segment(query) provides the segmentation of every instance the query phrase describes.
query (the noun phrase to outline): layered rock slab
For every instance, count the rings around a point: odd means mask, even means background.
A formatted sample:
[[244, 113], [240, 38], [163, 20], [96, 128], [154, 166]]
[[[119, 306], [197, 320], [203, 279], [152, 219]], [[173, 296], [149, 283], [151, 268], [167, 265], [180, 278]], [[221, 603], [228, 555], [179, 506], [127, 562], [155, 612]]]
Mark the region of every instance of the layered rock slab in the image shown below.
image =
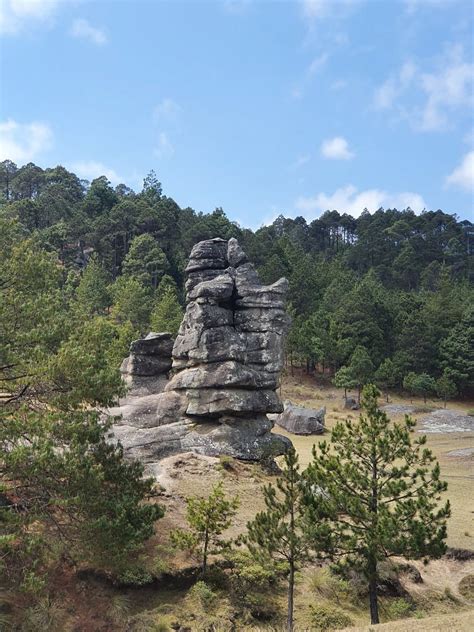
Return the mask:
[[138, 456], [147, 463], [177, 452], [190, 450], [209, 456], [224, 454], [247, 460], [263, 460], [284, 453], [290, 445], [289, 440], [271, 432], [273, 424], [267, 417], [267, 413], [278, 413], [284, 410], [276, 391], [279, 385], [284, 358], [283, 350], [284, 338], [289, 325], [289, 318], [284, 309], [288, 283], [284, 278], [271, 285], [262, 285], [255, 269], [236, 240], [211, 239], [200, 242], [193, 247], [186, 270], [186, 311], [172, 350], [172, 376], [163, 393], [156, 398], [155, 417], [147, 415], [146, 422], [139, 427], [124, 417], [116, 433], [132, 456]]

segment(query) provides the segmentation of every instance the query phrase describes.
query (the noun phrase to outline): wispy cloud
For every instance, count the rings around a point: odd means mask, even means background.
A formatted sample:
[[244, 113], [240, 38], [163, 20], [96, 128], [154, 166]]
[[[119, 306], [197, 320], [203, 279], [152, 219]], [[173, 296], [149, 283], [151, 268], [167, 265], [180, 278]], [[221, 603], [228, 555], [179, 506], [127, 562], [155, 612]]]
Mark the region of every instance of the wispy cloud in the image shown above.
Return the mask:
[[251, 4], [252, 0], [223, 0], [222, 5], [225, 12], [234, 15], [241, 15], [247, 12]]
[[175, 152], [175, 147], [170, 134], [170, 128], [173, 134], [179, 133], [180, 129], [180, 119], [182, 111], [182, 107], [174, 100], [167, 96], [160, 101], [153, 111], [153, 121], [157, 130], [157, 140], [153, 152], [157, 158], [162, 159], [172, 156]]
[[308, 163], [311, 159], [311, 158], [310, 154], [306, 153], [298, 156], [294, 162], [290, 165], [290, 169], [293, 170], [297, 170], [299, 169]]
[[417, 72], [415, 64], [411, 61], [406, 61], [397, 73], [392, 75], [381, 85], [376, 90], [374, 96], [374, 107], [379, 110], [388, 109], [394, 106], [397, 98], [408, 88], [414, 79]]
[[0, 123], [0, 160], [10, 159], [15, 162], [22, 163], [26, 163], [31, 161], [51, 147], [53, 139], [53, 134], [49, 125], [41, 122], [33, 122], [25, 124], [19, 123], [13, 119], [9, 119], [4, 122]]
[[154, 109], [153, 114], [153, 118], [155, 122], [172, 121], [176, 121], [182, 110], [181, 106], [172, 99], [167, 97], [163, 99]]
[[469, 151], [463, 158], [461, 162], [446, 179], [446, 185], [451, 186], [465, 190], [469, 192], [474, 192], [474, 151]]
[[323, 53], [312, 60], [308, 68], [308, 74], [313, 75], [320, 71], [326, 64], [329, 58], [328, 53]]
[[116, 185], [124, 181], [113, 168], [108, 167], [99, 161], [89, 160], [91, 161], [78, 161], [69, 165], [70, 170], [72, 171], [81, 178], [91, 181], [99, 177], [104, 176], [113, 184]]
[[453, 0], [404, 0], [405, 9], [406, 13], [410, 15], [414, 14], [418, 10], [422, 8], [444, 8], [449, 6], [453, 4]]
[[330, 89], [336, 91], [342, 90], [347, 87], [348, 83], [346, 80], [336, 80], [330, 85]]
[[354, 7], [361, 3], [364, 0], [300, 0], [301, 12], [303, 18], [309, 27], [312, 28], [318, 22], [329, 17], [345, 17], [350, 11]]
[[405, 62], [397, 73], [393, 74], [380, 86], [374, 92], [373, 105], [376, 110], [391, 110], [397, 112], [400, 118], [407, 119], [415, 130], [425, 132], [449, 129], [450, 115], [453, 111], [474, 106], [474, 64], [464, 58], [464, 52], [461, 46], [455, 45], [448, 48], [444, 55], [439, 58], [434, 68], [429, 72], [423, 71], [411, 61]]
[[421, 212], [427, 206], [422, 196], [414, 192], [391, 193], [378, 189], [370, 189], [359, 192], [353, 184], [338, 189], [332, 194], [319, 193], [312, 197], [306, 197], [302, 196], [297, 199], [294, 206], [297, 211], [303, 213], [308, 220], [318, 216], [324, 211], [336, 209], [342, 213], [346, 212], [355, 217], [359, 216], [366, 207], [371, 213], [382, 207], [403, 209], [409, 207], [416, 212]]
[[73, 37], [86, 40], [98, 46], [103, 46], [108, 42], [108, 38], [104, 30], [100, 28], [92, 26], [86, 19], [80, 18], [73, 21], [70, 33]]
[[349, 148], [347, 140], [343, 137], [335, 137], [324, 141], [321, 146], [321, 154], [324, 158], [340, 160], [351, 160], [356, 155]]
[[167, 132], [160, 132], [158, 135], [158, 139], [157, 144], [154, 149], [154, 154], [157, 158], [161, 159], [172, 156], [175, 152], [175, 148], [173, 144], [169, 138]]
[[56, 11], [60, 3], [60, 0], [0, 0], [0, 33], [4, 34], [13, 35], [19, 33], [22, 29], [31, 24], [44, 23], [49, 21]]

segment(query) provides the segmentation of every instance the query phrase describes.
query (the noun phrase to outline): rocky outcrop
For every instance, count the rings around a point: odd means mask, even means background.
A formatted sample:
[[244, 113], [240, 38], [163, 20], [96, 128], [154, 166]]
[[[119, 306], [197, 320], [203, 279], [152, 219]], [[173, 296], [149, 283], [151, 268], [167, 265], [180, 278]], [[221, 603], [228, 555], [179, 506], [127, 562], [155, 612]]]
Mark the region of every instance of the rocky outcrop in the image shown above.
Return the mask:
[[168, 374], [172, 365], [172, 352], [174, 341], [170, 333], [159, 333], [151, 332], [144, 338], [132, 342], [130, 349], [130, 355], [122, 362], [121, 372], [130, 396], [135, 396], [159, 393], [163, 391], [168, 379]]
[[295, 405], [288, 401], [284, 401], [284, 410], [281, 414], [274, 416], [275, 423], [289, 432], [300, 435], [322, 434], [325, 429], [325, 418], [326, 408], [323, 407], [318, 410]]
[[[193, 451], [210, 456], [226, 454], [245, 460], [263, 460], [284, 453], [290, 445], [290, 440], [270, 432], [274, 423], [267, 418], [267, 413], [281, 413], [283, 407], [276, 393], [284, 360], [283, 347], [289, 320], [284, 308], [288, 283], [284, 278], [271, 285], [262, 285], [255, 269], [235, 239], [213, 239], [200, 242], [193, 247], [186, 270], [186, 311], [172, 350], [172, 376], [162, 393], [143, 403], [144, 408], [154, 407], [154, 414], [140, 414], [143, 422], [130, 424], [126, 414], [113, 431], [129, 454], [150, 463], [173, 453]], [[135, 347], [125, 368], [129, 372], [146, 371], [152, 364], [150, 349], [154, 348], [148, 337]], [[156, 349], [165, 349], [156, 339]]]

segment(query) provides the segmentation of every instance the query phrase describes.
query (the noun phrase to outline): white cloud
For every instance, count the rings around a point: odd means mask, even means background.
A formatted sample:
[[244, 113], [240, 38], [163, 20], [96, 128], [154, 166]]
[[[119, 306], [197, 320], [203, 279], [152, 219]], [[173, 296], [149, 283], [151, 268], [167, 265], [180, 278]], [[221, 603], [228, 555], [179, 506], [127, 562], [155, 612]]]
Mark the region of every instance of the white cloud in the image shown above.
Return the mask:
[[31, 161], [39, 154], [49, 149], [52, 144], [53, 135], [51, 129], [47, 124], [39, 122], [33, 122], [25, 124], [18, 123], [12, 119], [8, 119], [7, 121], [0, 123], [0, 160], [10, 159], [15, 162], [22, 163], [26, 163]]
[[105, 45], [108, 41], [106, 33], [101, 29], [93, 26], [86, 20], [82, 18], [77, 18], [73, 23], [70, 32], [70, 34], [74, 37], [87, 40], [96, 45], [100, 46]]
[[447, 7], [452, 4], [453, 0], [404, 0], [405, 8], [407, 14], [411, 15], [417, 11], [420, 8], [426, 7], [431, 9], [436, 7], [441, 8]]
[[302, 0], [302, 10], [304, 17], [312, 21], [327, 16], [330, 11], [330, 7], [331, 3], [330, 0]]
[[321, 155], [326, 158], [330, 159], [343, 160], [349, 160], [353, 158], [355, 154], [349, 149], [348, 143], [346, 139], [342, 137], [333, 137], [335, 138], [328, 139], [323, 142], [321, 146]]
[[320, 71], [326, 64], [328, 60], [329, 56], [327, 53], [323, 53], [314, 59], [311, 63], [308, 68], [308, 74], [313, 75]]
[[312, 197], [299, 197], [295, 203], [295, 209], [305, 214], [307, 219], [317, 217], [324, 211], [336, 209], [341, 213], [345, 212], [355, 217], [359, 216], [366, 207], [371, 213], [382, 207], [403, 209], [409, 207], [416, 212], [420, 212], [427, 207], [421, 195], [412, 192], [392, 193], [377, 189], [371, 189], [363, 191], [359, 191], [351, 184], [336, 190], [333, 194], [320, 193]]
[[[447, 49], [444, 55], [439, 58], [434, 69], [430, 72], [422, 72], [411, 60], [405, 63], [396, 74], [392, 74], [384, 83], [375, 90], [373, 101], [374, 108], [378, 110], [396, 110], [401, 117], [409, 121], [413, 128], [419, 131], [439, 131], [449, 127], [452, 112], [464, 108], [472, 108], [474, 104], [474, 63], [465, 60], [462, 46], [454, 45]], [[403, 103], [404, 98], [413, 102], [409, 105]]]
[[352, 7], [361, 2], [361, 0], [300, 0], [302, 16], [310, 27], [318, 21], [332, 16], [339, 17], [344, 17]]
[[105, 176], [111, 183], [115, 185], [123, 182], [123, 180], [114, 169], [108, 167], [102, 163], [97, 161], [79, 161], [71, 164], [69, 168], [81, 178], [91, 181], [101, 176]]
[[446, 186], [452, 186], [474, 192], [474, 151], [471, 151], [466, 154], [461, 162], [446, 179]]
[[175, 121], [180, 114], [182, 110], [181, 106], [174, 101], [173, 99], [169, 98], [164, 98], [155, 108], [153, 112], [153, 118], [155, 122], [160, 122], [164, 120], [168, 121], [172, 120]]
[[348, 83], [346, 80], [336, 80], [330, 85], [330, 89], [336, 91], [342, 90], [347, 87]]
[[42, 22], [48, 21], [52, 16], [60, 3], [60, 0], [0, 0], [0, 33], [13, 35], [17, 33], [29, 23]]
[[297, 170], [309, 162], [311, 158], [310, 154], [300, 154], [296, 159], [290, 166], [291, 171], [292, 170]]
[[386, 109], [393, 107], [400, 94], [407, 88], [408, 88], [415, 77], [417, 69], [413, 62], [407, 61], [402, 66], [397, 74], [390, 77], [380, 86], [376, 90], [374, 96], [374, 107], [379, 110]]
[[168, 136], [167, 132], [160, 132], [158, 136], [158, 143], [154, 150], [154, 153], [156, 157], [161, 159], [167, 157], [172, 156], [175, 151], [174, 147]]
[[251, 0], [223, 0], [223, 7], [226, 12], [233, 15], [241, 15], [245, 13], [251, 4]]
[[421, 113], [419, 126], [421, 130], [427, 131], [446, 128], [448, 121], [448, 112], [453, 109], [465, 106], [470, 107], [474, 105], [473, 91], [474, 87], [474, 63], [464, 61], [462, 47], [454, 46], [440, 65], [440, 69], [436, 72], [421, 75], [422, 88], [426, 95], [427, 99]]
[[159, 124], [161, 128], [158, 132], [158, 141], [153, 151], [154, 155], [160, 159], [172, 156], [175, 152], [174, 145], [170, 138], [169, 131], [170, 127], [174, 133], [180, 133], [180, 117], [182, 110], [181, 106], [172, 99], [167, 97], [163, 99], [154, 109], [153, 114], [153, 120], [155, 124]]

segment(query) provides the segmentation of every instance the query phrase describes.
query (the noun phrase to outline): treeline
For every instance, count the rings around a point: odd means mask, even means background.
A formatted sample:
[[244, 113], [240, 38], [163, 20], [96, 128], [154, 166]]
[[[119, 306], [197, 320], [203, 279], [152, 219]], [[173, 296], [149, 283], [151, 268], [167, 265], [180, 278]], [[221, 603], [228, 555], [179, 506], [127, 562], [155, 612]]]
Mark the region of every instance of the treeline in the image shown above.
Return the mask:
[[192, 245], [201, 239], [237, 237], [267, 283], [286, 275], [290, 283], [290, 308], [294, 319], [288, 342], [288, 359], [290, 366], [299, 365], [333, 376], [343, 367], [338, 384], [353, 387], [374, 378], [383, 389], [411, 385], [413, 392], [425, 392], [428, 376], [431, 391], [437, 391], [436, 380], [444, 379], [444, 393], [468, 395], [474, 387], [474, 345], [473, 286], [474, 226], [440, 210], [416, 215], [412, 210], [380, 209], [372, 214], [365, 211], [357, 218], [331, 210], [309, 224], [302, 216], [294, 219], [277, 218], [272, 224], [253, 232], [229, 221], [221, 207], [208, 214], [180, 208], [172, 198], [163, 195], [161, 183], [151, 171], [138, 194], [123, 184], [113, 188], [104, 176], [87, 183], [62, 167], [42, 169], [31, 163], [20, 168], [8, 160], [0, 164], [0, 183], [3, 216], [17, 219], [43, 250], [55, 253], [63, 267], [65, 285], [91, 314], [106, 314], [136, 333], [152, 328], [177, 330], [182, 311], [184, 268]]

